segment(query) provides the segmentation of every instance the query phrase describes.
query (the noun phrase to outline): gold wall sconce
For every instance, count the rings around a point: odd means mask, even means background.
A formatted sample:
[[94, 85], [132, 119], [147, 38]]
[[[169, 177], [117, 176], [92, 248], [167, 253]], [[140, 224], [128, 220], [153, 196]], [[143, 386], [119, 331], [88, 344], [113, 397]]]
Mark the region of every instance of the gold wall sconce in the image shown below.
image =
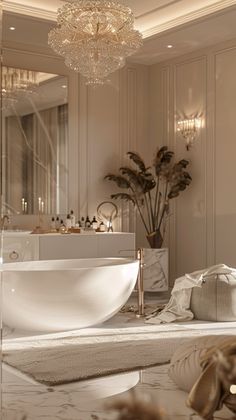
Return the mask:
[[187, 119], [179, 120], [177, 123], [177, 131], [181, 134], [184, 139], [186, 143], [186, 149], [189, 151], [193, 144], [200, 129], [202, 125], [202, 120], [199, 118], [189, 118], [191, 119]]

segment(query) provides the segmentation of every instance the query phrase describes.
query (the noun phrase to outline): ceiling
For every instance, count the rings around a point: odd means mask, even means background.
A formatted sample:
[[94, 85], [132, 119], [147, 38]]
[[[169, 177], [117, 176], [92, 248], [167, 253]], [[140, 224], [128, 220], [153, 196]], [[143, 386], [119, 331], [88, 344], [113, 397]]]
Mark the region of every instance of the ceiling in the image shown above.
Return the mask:
[[[223, 41], [231, 39], [236, 37], [236, 0], [122, 0], [118, 1], [130, 6], [136, 17], [136, 27], [142, 32], [144, 39], [144, 45], [131, 60], [143, 64], [153, 64]], [[49, 49], [47, 42], [47, 35], [49, 31], [55, 24], [57, 8], [64, 3], [59, 0], [24, 0], [20, 1], [12, 0], [3, 0], [3, 7], [6, 12], [3, 21], [3, 35], [6, 45], [31, 44], [38, 48]], [[16, 31], [9, 31], [9, 26], [16, 26]], [[169, 44], [174, 46], [170, 49], [166, 48]]]
[[[143, 34], [145, 38], [154, 35], [163, 31], [216, 12], [236, 4], [236, 0], [119, 0], [123, 3], [130, 7], [133, 11], [136, 18], [136, 26]], [[20, 1], [12, 0], [4, 0], [3, 5], [4, 9], [11, 12], [25, 14], [52, 20], [56, 20], [56, 14], [57, 10], [64, 2], [60, 0], [24, 0]]]

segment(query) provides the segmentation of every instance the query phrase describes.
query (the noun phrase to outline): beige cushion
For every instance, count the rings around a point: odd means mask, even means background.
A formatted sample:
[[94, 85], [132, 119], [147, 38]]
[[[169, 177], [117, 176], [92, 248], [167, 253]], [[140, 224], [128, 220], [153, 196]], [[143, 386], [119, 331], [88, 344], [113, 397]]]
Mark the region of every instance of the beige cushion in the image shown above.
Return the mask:
[[194, 315], [195, 319], [214, 321], [236, 321], [236, 278], [231, 274], [224, 275], [212, 276], [207, 277], [201, 287], [193, 287], [192, 292], [190, 307]]
[[185, 391], [189, 392], [199, 377], [202, 371], [200, 364], [201, 359], [204, 355], [206, 351], [210, 349], [211, 347], [218, 346], [231, 337], [232, 336], [222, 335], [219, 336], [215, 335], [211, 336], [200, 337], [196, 339], [190, 340], [186, 342], [177, 349], [173, 355], [170, 364], [169, 371], [169, 375], [172, 380], [177, 384], [179, 388]]

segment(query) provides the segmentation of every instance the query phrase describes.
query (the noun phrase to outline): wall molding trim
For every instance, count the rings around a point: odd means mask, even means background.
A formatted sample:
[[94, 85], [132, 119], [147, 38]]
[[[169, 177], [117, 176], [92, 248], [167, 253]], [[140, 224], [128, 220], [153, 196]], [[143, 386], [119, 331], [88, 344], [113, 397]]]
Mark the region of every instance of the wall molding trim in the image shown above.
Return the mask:
[[3, 7], [3, 13], [4, 11], [16, 14], [22, 14], [28, 16], [34, 17], [45, 20], [56, 21], [57, 17], [57, 13], [55, 11], [51, 11], [31, 6], [27, 6], [22, 4], [13, 3], [7, 0], [6, 1], [4, 0]]
[[[171, 96], [170, 103], [169, 122], [165, 120], [167, 98], [165, 97], [160, 101], [153, 102], [152, 110], [158, 117], [159, 128], [163, 124], [173, 130], [178, 112], [183, 112], [192, 115], [197, 111], [203, 119], [203, 125], [198, 138], [190, 151], [186, 153], [184, 144], [178, 143], [176, 136], [176, 130], [171, 132], [170, 141], [171, 146], [176, 153], [177, 159], [184, 157], [190, 159], [193, 178], [189, 199], [184, 198], [173, 204], [173, 216], [170, 222], [169, 243], [171, 263], [170, 268], [171, 280], [183, 274], [184, 269], [192, 271], [222, 262], [231, 266], [235, 265], [236, 261], [233, 249], [235, 234], [234, 220], [236, 201], [231, 197], [230, 192], [235, 179], [233, 167], [235, 146], [234, 137], [235, 129], [233, 115], [235, 92], [236, 87], [233, 81], [233, 76], [236, 66], [236, 39], [232, 39], [153, 66], [150, 71], [152, 87], [157, 86], [157, 80], [162, 89], [162, 95], [168, 96], [166, 74], [169, 67]], [[229, 108], [231, 112], [228, 122], [226, 116]], [[224, 118], [220, 119], [223, 105]], [[229, 167], [227, 172], [227, 162], [229, 162]]]
[[79, 131], [79, 125], [77, 120], [76, 122], [76, 117], [79, 113], [79, 104], [78, 95], [74, 95], [74, 92], [79, 92], [79, 75], [75, 73], [71, 75], [69, 81], [68, 98], [69, 114], [68, 112], [69, 121], [68, 132], [69, 130], [68, 143], [69, 146], [68, 151], [68, 189], [69, 197], [68, 201], [69, 205], [69, 209], [73, 209], [74, 213], [78, 214], [80, 207], [80, 196], [78, 191], [78, 187], [80, 176], [80, 162], [79, 158], [80, 154]]
[[[205, 17], [215, 13], [222, 12], [226, 9], [235, 6], [235, 0], [220, 0], [214, 4], [203, 7], [195, 11], [190, 12], [171, 20], [167, 21], [163, 24], [157, 25], [146, 30], [142, 31], [143, 37], [144, 39], [149, 38], [161, 33], [175, 28], [176, 27], [181, 26], [192, 21]], [[23, 4], [15, 3], [5, 0], [3, 6], [3, 11], [15, 14], [21, 14], [39, 19], [51, 21], [56, 23], [57, 17], [57, 12], [54, 10], [47, 10], [32, 6], [27, 6]], [[162, 9], [180, 1], [178, 0], [173, 0], [168, 4], [151, 10], [145, 13], [141, 14], [136, 17], [137, 24], [136, 25], [138, 29], [138, 20], [146, 16], [150, 16]]]
[[166, 22], [160, 25], [157, 25], [149, 29], [142, 32], [144, 39], [154, 37], [158, 34], [184, 25], [191, 22], [205, 17], [209, 17], [209, 15], [217, 13], [224, 13], [226, 8], [227, 9], [236, 5], [234, 0], [222, 0], [212, 5], [205, 7], [190, 13], [188, 13], [172, 20]]
[[[137, 109], [136, 105], [137, 99], [137, 70], [135, 66], [129, 65], [119, 72], [120, 95], [119, 114], [119, 162], [120, 166], [127, 165], [126, 153], [131, 150], [136, 150], [137, 144], [136, 145], [137, 129]], [[135, 212], [131, 204], [122, 202], [121, 205], [121, 231], [134, 231], [135, 227]]]
[[[154, 74], [160, 77], [161, 94], [162, 100], [157, 102], [158, 109], [154, 109], [156, 115], [159, 115], [159, 127], [162, 126], [161, 133], [167, 144], [175, 153], [176, 160], [185, 158], [192, 162], [191, 168], [188, 168], [193, 175], [193, 187], [197, 189], [191, 192], [189, 198], [183, 194], [179, 199], [171, 201], [170, 206], [170, 211], [171, 215], [168, 228], [167, 245], [169, 247], [170, 263], [170, 285], [172, 285], [174, 280], [184, 273], [184, 252], [187, 256], [187, 266], [186, 270], [193, 271], [201, 265], [206, 267], [206, 258], [207, 252], [205, 252], [207, 244], [206, 237], [207, 233], [206, 212], [206, 130], [205, 126], [196, 143], [189, 153], [185, 149], [185, 144], [178, 137], [176, 129], [177, 116], [182, 112], [194, 112], [199, 109], [199, 103], [204, 119], [206, 110], [206, 94], [207, 90], [206, 81], [206, 71], [207, 55], [201, 51], [201, 54], [178, 57], [174, 60], [156, 66], [156, 73], [152, 73], [152, 78]], [[193, 246], [191, 244], [189, 230], [192, 224], [193, 230], [196, 234], [198, 243]], [[199, 73], [199, 81], [192, 76], [194, 69]], [[198, 256], [192, 258], [189, 254], [189, 249], [193, 249], [193, 254]], [[196, 92], [198, 100], [195, 103]], [[202, 92], [198, 95], [198, 88]], [[197, 198], [193, 197], [195, 193]], [[190, 92], [192, 87], [193, 93]]]
[[[18, 43], [14, 43], [14, 49], [11, 45], [11, 43], [4, 43], [4, 45], [2, 49], [3, 53], [3, 61], [4, 59], [4, 52], [9, 52], [17, 54], [25, 54], [33, 56], [37, 56], [55, 60], [64, 64], [64, 62], [63, 58], [58, 55], [53, 54], [50, 54], [50, 48], [48, 52], [45, 52], [45, 48], [43, 49], [39, 47], [38, 49], [37, 47], [33, 50], [30, 49], [28, 44]], [[69, 67], [68, 70], [69, 72]]]

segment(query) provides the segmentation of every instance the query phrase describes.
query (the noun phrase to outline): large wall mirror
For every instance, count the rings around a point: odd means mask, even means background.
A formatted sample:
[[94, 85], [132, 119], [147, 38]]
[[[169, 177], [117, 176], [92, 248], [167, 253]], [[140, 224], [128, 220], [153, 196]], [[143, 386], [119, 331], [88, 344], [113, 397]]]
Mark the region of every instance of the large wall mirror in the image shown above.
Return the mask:
[[68, 184], [68, 99], [67, 90], [68, 82], [66, 77], [53, 74], [3, 66], [2, 71], [2, 92], [3, 96], [2, 113], [2, 178], [3, 208], [5, 212], [9, 211], [13, 214], [35, 214], [40, 210], [46, 214], [63, 213], [67, 212]]

